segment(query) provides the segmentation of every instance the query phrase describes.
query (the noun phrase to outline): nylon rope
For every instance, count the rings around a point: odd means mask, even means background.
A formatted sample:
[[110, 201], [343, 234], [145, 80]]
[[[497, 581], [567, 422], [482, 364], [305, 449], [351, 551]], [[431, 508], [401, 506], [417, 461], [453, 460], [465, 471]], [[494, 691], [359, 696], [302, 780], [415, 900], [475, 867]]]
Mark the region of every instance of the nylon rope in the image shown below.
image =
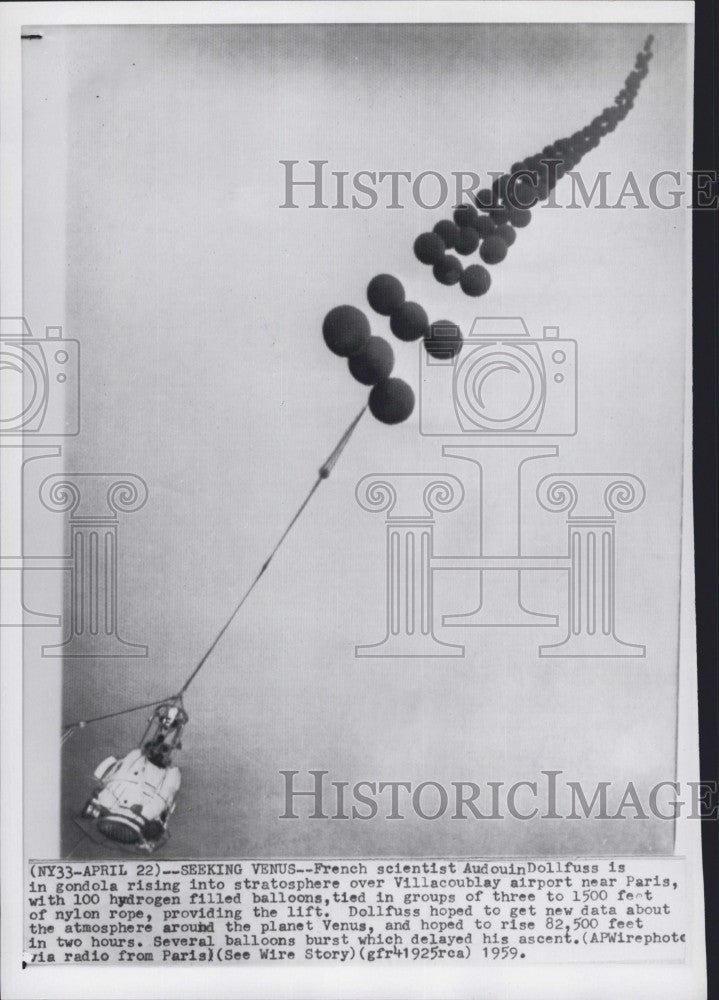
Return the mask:
[[274, 557], [307, 506], [322, 481], [328, 478], [356, 427], [367, 409], [365, 404], [346, 429], [335, 447], [319, 470], [317, 478], [311, 488], [249, 586], [212, 642], [177, 693], [167, 697], [83, 720], [79, 720], [63, 727], [62, 736], [63, 743], [76, 731], [90, 724], [149, 708], [153, 708], [165, 701], [180, 700], [204, 665], [268, 568]]

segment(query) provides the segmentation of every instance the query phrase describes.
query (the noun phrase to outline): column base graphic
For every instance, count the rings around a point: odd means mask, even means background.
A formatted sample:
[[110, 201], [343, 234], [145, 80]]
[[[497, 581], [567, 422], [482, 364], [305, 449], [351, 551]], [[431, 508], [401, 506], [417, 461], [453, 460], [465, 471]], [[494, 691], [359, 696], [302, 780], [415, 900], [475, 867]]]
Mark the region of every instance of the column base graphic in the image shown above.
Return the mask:
[[603, 658], [632, 657], [643, 658], [646, 654], [646, 646], [624, 642], [611, 635], [607, 636], [594, 634], [589, 636], [581, 635], [571, 636], [561, 643], [553, 645], [544, 645], [539, 647], [539, 657], [560, 657]]
[[464, 646], [441, 642], [433, 635], [419, 635], [414, 637], [404, 634], [393, 636], [389, 636], [379, 643], [368, 645], [356, 645], [355, 650], [355, 656], [359, 658], [374, 657], [400, 657], [415, 658], [430, 657], [434, 658], [441, 657], [464, 657], [465, 650]]
[[42, 647], [42, 655], [47, 658], [60, 657], [64, 658], [71, 657], [85, 658], [96, 657], [148, 657], [148, 647], [144, 645], [126, 642], [114, 634], [109, 635], [79, 636], [73, 635], [63, 643], [55, 645], [46, 645]]
[[481, 604], [473, 611], [460, 614], [443, 615], [442, 624], [449, 627], [550, 627], [558, 625], [559, 620], [556, 615], [531, 611], [523, 607], [521, 601], [521, 576], [519, 570], [501, 570], [491, 572], [492, 585], [485, 587], [485, 582], [489, 574], [485, 571], [481, 571]]

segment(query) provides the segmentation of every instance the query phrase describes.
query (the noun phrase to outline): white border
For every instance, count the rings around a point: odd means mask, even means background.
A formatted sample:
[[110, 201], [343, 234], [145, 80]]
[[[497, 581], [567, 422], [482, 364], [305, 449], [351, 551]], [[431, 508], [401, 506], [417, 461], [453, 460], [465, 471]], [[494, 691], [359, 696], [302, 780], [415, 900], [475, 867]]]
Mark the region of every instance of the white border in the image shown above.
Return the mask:
[[[678, 823], [676, 853], [688, 855], [693, 887], [693, 950], [686, 965], [601, 965], [461, 968], [452, 967], [420, 968], [327, 967], [301, 971], [291, 967], [136, 969], [63, 968], [61, 979], [53, 968], [21, 973], [22, 932], [23, 888], [22, 829], [22, 744], [21, 629], [0, 630], [3, 669], [0, 681], [3, 720], [0, 748], [3, 770], [0, 838], [2, 866], [2, 995], [8, 1000], [40, 997], [111, 998], [258, 997], [413, 997], [460, 997], [497, 996], [527, 1000], [527, 981], [531, 977], [532, 997], [559, 1000], [563, 997], [603, 1000], [609, 997], [699, 998], [706, 995], [701, 868], [700, 823]], [[531, 0], [424, 2], [333, 2], [303, 3], [160, 2], [154, 3], [0, 3], [0, 203], [3, 209], [0, 233], [0, 315], [22, 315], [20, 27], [36, 24], [112, 24], [398, 22], [694, 23], [694, 3], [661, 0], [589, 2]], [[691, 466], [691, 353], [687, 354], [684, 520], [685, 531], [682, 558], [680, 733], [694, 732], [694, 740], [681, 743], [678, 777], [682, 782], [697, 777], [696, 692]], [[18, 503], [20, 498], [2, 494], [2, 504]], [[692, 79], [693, 52], [689, 55], [688, 79]], [[691, 279], [691, 244], [686, 255]], [[691, 305], [687, 321], [691, 333]]]
[[694, 4], [685, 0], [538, 0], [321, 0], [317, 2], [270, 0], [158, 0], [154, 2], [101, 2], [1, 3], [1, 8], [12, 8], [12, 14], [3, 14], [2, 22], [9, 26], [41, 24], [92, 24], [273, 23], [322, 23], [335, 22], [358, 23], [440, 23], [453, 22], [476, 23], [694, 23]]

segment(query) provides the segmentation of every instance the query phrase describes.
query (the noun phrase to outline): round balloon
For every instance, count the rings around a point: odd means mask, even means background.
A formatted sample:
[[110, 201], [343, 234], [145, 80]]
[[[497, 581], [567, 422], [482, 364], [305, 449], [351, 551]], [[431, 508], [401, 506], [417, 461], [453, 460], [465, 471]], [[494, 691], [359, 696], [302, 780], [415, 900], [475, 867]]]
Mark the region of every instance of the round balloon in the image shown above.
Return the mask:
[[460, 286], [465, 294], [475, 297], [483, 295], [489, 290], [491, 283], [491, 277], [486, 268], [481, 265], [472, 265], [465, 269], [460, 279]]
[[494, 179], [492, 186], [492, 190], [497, 201], [503, 198], [506, 193], [510, 179], [510, 175], [505, 174]]
[[389, 377], [394, 365], [394, 353], [389, 343], [381, 337], [371, 336], [364, 348], [349, 358], [348, 363], [350, 372], [355, 379], [364, 385], [373, 385], [380, 381]]
[[507, 208], [510, 224], [516, 228], [525, 228], [530, 222], [532, 217], [531, 210], [507, 205]]
[[513, 206], [527, 210], [536, 205], [538, 198], [538, 178], [532, 182], [523, 178], [515, 184], [513, 188], [509, 189], [505, 201], [507, 207]]
[[458, 354], [462, 347], [462, 336], [459, 327], [455, 324], [448, 320], [441, 320], [432, 324], [428, 335], [424, 341], [424, 346], [428, 354], [437, 359], [448, 360]]
[[475, 227], [480, 239], [483, 239], [492, 234], [495, 230], [495, 224], [489, 216], [484, 215], [479, 217], [478, 218]]
[[433, 230], [435, 234], [439, 235], [448, 250], [454, 248], [456, 239], [459, 232], [459, 228], [452, 220], [442, 220], [435, 225]]
[[419, 261], [425, 264], [433, 265], [442, 259], [447, 248], [441, 237], [435, 232], [422, 233], [415, 241], [414, 246], [414, 252]]
[[458, 282], [463, 269], [459, 259], [452, 255], [446, 255], [438, 263], [434, 265], [433, 272], [435, 279], [444, 285], [452, 285]]
[[474, 226], [479, 217], [477, 210], [473, 205], [465, 204], [459, 206], [454, 210], [453, 217], [454, 221], [459, 228], [470, 226]]
[[498, 236], [505, 242], [507, 246], [511, 246], [516, 241], [516, 231], [508, 222], [497, 227], [496, 234]]
[[480, 249], [480, 256], [485, 263], [492, 264], [496, 264], [504, 260], [507, 254], [507, 244], [499, 235], [493, 234], [485, 239], [482, 243]]
[[398, 279], [388, 274], [381, 274], [374, 277], [369, 283], [367, 290], [367, 296], [370, 306], [379, 314], [387, 316], [405, 301], [405, 295], [404, 288]]
[[476, 229], [469, 227], [462, 227], [457, 237], [456, 246], [457, 252], [463, 255], [468, 255], [474, 252], [477, 248], [479, 244], [479, 234]]
[[495, 225], [500, 225], [508, 221], [509, 217], [507, 208], [503, 205], [499, 205], [490, 211], [490, 216]]
[[396, 310], [392, 314], [390, 318], [390, 326], [392, 331], [401, 341], [414, 341], [426, 336], [429, 330], [428, 318], [424, 309], [418, 304], [414, 302], [405, 302]]
[[348, 357], [362, 349], [370, 338], [371, 332], [368, 319], [362, 311], [350, 305], [342, 305], [332, 309], [325, 317], [322, 330], [324, 339], [327, 345], [332, 352], [342, 357]]
[[473, 196], [477, 208], [483, 211], [488, 211], [494, 202], [494, 197], [492, 191], [489, 189], [485, 188], [480, 190]]
[[376, 384], [371, 391], [369, 397], [369, 408], [376, 419], [387, 424], [396, 424], [404, 421], [410, 416], [414, 408], [414, 392], [408, 384], [399, 378], [386, 378]]

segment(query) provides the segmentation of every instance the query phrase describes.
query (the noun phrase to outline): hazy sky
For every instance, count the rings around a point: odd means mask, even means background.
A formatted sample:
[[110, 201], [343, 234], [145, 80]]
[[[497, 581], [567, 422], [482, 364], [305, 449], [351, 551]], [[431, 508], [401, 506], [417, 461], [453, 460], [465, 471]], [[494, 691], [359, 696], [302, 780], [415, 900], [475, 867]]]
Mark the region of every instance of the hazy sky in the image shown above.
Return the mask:
[[[393, 824], [281, 823], [281, 768], [329, 768], [336, 779], [517, 780], [555, 766], [585, 780], [664, 780], [673, 778], [683, 372], [687, 301], [687, 211], [539, 210], [493, 275], [492, 291], [480, 301], [439, 285], [411, 253], [414, 237], [449, 215], [449, 209], [285, 210], [282, 160], [327, 159], [328, 170], [497, 171], [585, 125], [614, 99], [650, 29], [657, 52], [632, 112], [581, 164], [587, 178], [604, 169], [616, 194], [630, 169], [644, 188], [658, 170], [686, 171], [686, 29], [676, 26], [328, 26], [48, 28], [25, 62], [25, 311], [35, 329], [59, 323], [82, 344], [82, 434], [65, 450], [69, 470], [135, 472], [148, 481], [150, 500], [122, 523], [121, 614], [126, 638], [150, 645], [149, 659], [65, 663], [66, 719], [99, 714], [179, 687], [255, 573], [366, 394], [321, 341], [321, 320], [332, 306], [348, 302], [366, 310], [374, 332], [393, 340], [397, 374], [419, 388], [417, 345], [401, 344], [365, 303], [365, 285], [376, 272], [392, 272], [433, 319], [450, 318], [467, 330], [474, 316], [522, 315], [535, 338], [547, 324], [579, 342], [579, 435], [560, 441], [560, 457], [533, 462], [526, 481], [524, 547], [529, 553], [560, 554], [567, 548], [564, 518], [540, 511], [533, 499], [538, 478], [559, 471], [634, 472], [647, 484], [647, 503], [618, 524], [618, 633], [648, 647], [646, 660], [540, 660], [537, 645], [561, 639], [561, 629], [455, 629], [447, 639], [467, 645], [464, 660], [356, 660], [353, 646], [384, 635], [384, 525], [353, 500], [356, 481], [372, 471], [444, 471], [464, 478], [468, 497], [459, 512], [437, 519], [437, 551], [472, 554], [478, 548], [477, 485], [469, 465], [442, 458], [441, 441], [420, 437], [418, 415], [391, 429], [366, 416], [337, 467], [189, 694], [181, 799], [166, 852], [192, 856], [372, 853], [490, 853], [668, 849], [668, 824], [602, 832], [626, 839], [605, 843], [550, 825]], [[142, 731], [142, 714], [87, 730], [68, 745], [63, 815], [82, 804], [94, 766], [109, 752], [128, 751]], [[566, 589], [559, 573], [527, 581], [526, 599], [537, 611], [565, 614]], [[438, 614], [469, 610], [478, 602], [476, 577], [438, 582]]]

